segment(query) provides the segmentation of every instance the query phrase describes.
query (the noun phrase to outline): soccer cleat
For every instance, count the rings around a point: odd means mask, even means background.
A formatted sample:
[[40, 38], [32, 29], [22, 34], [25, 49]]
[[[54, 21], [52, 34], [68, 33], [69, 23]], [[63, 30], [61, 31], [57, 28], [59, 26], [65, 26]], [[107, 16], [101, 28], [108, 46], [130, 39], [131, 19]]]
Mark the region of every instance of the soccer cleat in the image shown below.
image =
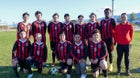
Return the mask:
[[28, 74], [28, 77], [26, 78], [32, 78], [33, 76], [33, 74]]
[[68, 74], [67, 73], [66, 78], [71, 78], [71, 76], [72, 75]]
[[82, 74], [80, 78], [86, 78], [86, 75]]
[[51, 65], [51, 66], [55, 66], [55, 62], [54, 61]]
[[126, 72], [126, 76], [131, 76], [132, 75], [130, 71], [128, 69]]
[[111, 65], [113, 64], [109, 65], [108, 69], [111, 73], [113, 70], [113, 66]]
[[121, 72], [119, 71], [117, 71], [116, 75], [119, 76], [120, 76]]

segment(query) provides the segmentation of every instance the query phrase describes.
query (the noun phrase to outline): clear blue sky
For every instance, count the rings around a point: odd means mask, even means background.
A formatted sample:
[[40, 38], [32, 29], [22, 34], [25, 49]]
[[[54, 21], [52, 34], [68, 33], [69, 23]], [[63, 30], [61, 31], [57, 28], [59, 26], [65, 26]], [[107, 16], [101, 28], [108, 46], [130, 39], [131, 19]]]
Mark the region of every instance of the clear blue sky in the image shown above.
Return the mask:
[[[65, 13], [69, 13], [71, 15], [71, 19], [77, 19], [77, 17], [79, 14], [83, 14], [85, 17], [85, 19], [88, 19], [88, 17], [91, 12], [95, 12], [99, 18], [104, 16], [103, 11], [104, 8], [109, 7], [111, 8], [111, 1], [113, 0], [1, 0], [0, 5], [0, 18], [2, 21], [3, 22], [7, 22], [8, 24], [12, 24], [10, 23], [14, 22], [18, 23], [16, 22], [22, 21], [22, 15], [25, 11], [26, 12], [30, 13], [30, 22], [31, 22], [36, 19], [34, 15], [35, 11], [39, 10], [42, 11], [43, 15], [43, 17], [41, 17], [47, 21], [51, 20], [52, 18], [53, 13], [58, 12], [60, 16], [60, 20], [63, 21], [63, 16]], [[131, 13], [134, 12], [140, 12], [140, 0], [115, 0], [115, 15], [118, 15], [122, 13], [123, 12]]]

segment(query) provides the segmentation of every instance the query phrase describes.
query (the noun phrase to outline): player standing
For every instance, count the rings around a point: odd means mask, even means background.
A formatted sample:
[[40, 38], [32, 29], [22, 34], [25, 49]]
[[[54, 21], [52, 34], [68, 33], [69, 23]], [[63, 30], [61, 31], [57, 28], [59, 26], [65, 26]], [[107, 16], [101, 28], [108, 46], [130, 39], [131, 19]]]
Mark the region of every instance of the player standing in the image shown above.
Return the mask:
[[59, 21], [59, 17], [58, 13], [54, 13], [52, 17], [53, 19], [53, 21], [48, 24], [48, 31], [50, 39], [50, 44], [52, 52], [52, 61], [53, 59], [52, 66], [56, 65], [55, 64], [55, 52], [56, 48], [55, 50], [57, 44], [60, 40], [59, 39], [59, 34], [63, 29], [63, 24]]
[[110, 17], [111, 11], [111, 9], [110, 8], [106, 8], [104, 11], [105, 17], [106, 18], [102, 20], [100, 24], [101, 26], [101, 32], [102, 40], [106, 43], [109, 56], [109, 62], [110, 64], [108, 68], [110, 72], [111, 71], [113, 70], [113, 53], [115, 41], [114, 39], [114, 35], [115, 31], [116, 23], [114, 19]]

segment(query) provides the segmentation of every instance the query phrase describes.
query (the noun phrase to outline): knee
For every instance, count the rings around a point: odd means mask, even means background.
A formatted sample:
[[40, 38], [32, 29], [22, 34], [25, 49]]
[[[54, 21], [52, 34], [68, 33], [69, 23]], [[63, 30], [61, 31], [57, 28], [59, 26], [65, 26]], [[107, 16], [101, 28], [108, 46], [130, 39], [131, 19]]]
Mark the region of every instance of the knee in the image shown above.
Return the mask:
[[107, 62], [105, 60], [101, 60], [99, 64], [100, 67], [104, 70], [108, 69], [107, 68]]
[[14, 67], [18, 64], [18, 60], [14, 59], [12, 61], [12, 66]]
[[68, 65], [72, 65], [73, 62], [72, 59], [68, 59], [67, 62]]
[[97, 70], [94, 74], [93, 72], [93, 78], [97, 78], [99, 74], [99, 72]]

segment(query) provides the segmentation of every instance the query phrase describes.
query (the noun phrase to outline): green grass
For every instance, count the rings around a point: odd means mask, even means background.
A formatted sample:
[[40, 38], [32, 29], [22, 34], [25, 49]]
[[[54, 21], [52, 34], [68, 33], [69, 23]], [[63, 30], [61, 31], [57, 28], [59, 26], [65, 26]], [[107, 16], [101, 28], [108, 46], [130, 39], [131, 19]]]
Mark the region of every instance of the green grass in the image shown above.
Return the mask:
[[[16, 32], [0, 32], [0, 78], [14, 78], [14, 74], [13, 70], [11, 66], [11, 51], [14, 43], [16, 39]], [[109, 78], [140, 78], [140, 32], [135, 32], [134, 41], [133, 39], [132, 47], [130, 55], [130, 69], [132, 73], [132, 76], [128, 77], [129, 76], [125, 76], [123, 72], [125, 71], [124, 61], [122, 61], [122, 75], [120, 77], [116, 77], [116, 51], [114, 51], [114, 60], [113, 65], [114, 69], [113, 72], [109, 72]], [[33, 78], [65, 78], [65, 75], [61, 74], [60, 73], [55, 76], [51, 75], [52, 74], [46, 75], [39, 74], [36, 72], [34, 72], [34, 74]], [[47, 43], [48, 49], [49, 47], [48, 51], [49, 55], [48, 53], [48, 59], [47, 63], [50, 64], [51, 64], [52, 60], [51, 62], [51, 52], [49, 46], [50, 48], [49, 44], [49, 40]], [[21, 78], [25, 78], [28, 76], [25, 74], [23, 74], [22, 70], [20, 73]], [[92, 74], [91, 76], [90, 70], [88, 70], [88, 77], [86, 78], [92, 78]], [[74, 68], [72, 72], [73, 78], [77, 78], [76, 74], [75, 76]], [[48, 41], [48, 37], [47, 35], [47, 39]], [[103, 77], [102, 75], [99, 77]]]

